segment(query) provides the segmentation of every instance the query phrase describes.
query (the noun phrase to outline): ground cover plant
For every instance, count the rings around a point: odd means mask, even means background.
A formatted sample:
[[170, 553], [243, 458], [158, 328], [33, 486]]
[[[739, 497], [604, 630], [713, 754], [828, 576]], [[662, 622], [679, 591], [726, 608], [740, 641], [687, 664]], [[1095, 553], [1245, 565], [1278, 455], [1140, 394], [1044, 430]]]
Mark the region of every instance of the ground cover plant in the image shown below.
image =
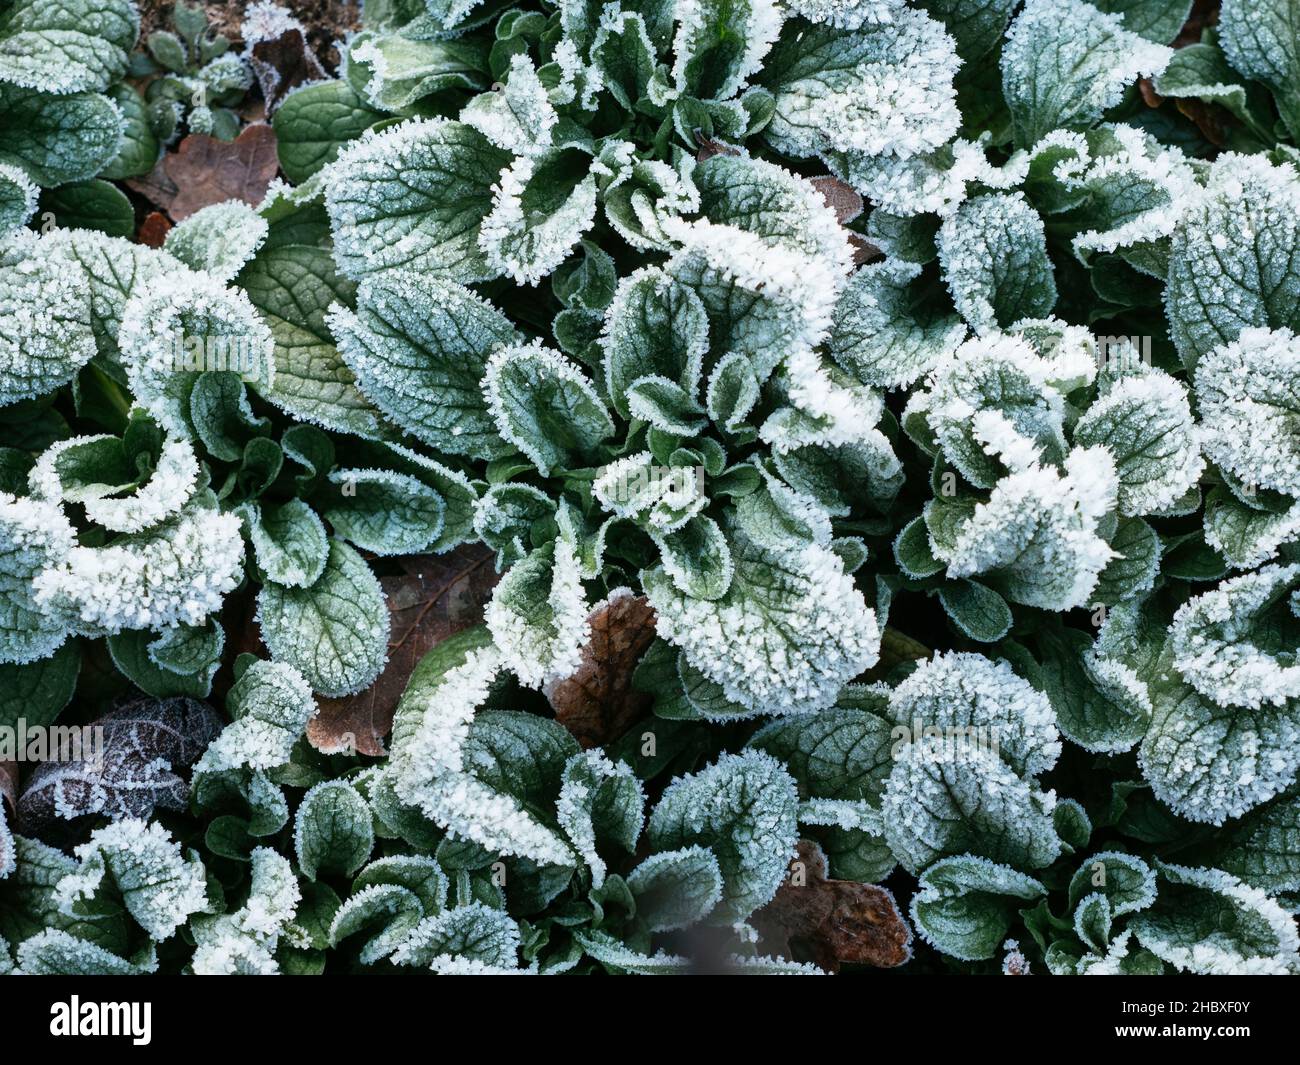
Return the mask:
[[2, 0], [0, 16], [0, 973], [733, 973], [1284, 974], [1300, 969], [1300, 396], [1300, 51], [1297, 0], [620, 0], [368, 0], [359, 16], [345, 4], [250, 5], [234, 20], [186, 3], [140, 13], [130, 0]]

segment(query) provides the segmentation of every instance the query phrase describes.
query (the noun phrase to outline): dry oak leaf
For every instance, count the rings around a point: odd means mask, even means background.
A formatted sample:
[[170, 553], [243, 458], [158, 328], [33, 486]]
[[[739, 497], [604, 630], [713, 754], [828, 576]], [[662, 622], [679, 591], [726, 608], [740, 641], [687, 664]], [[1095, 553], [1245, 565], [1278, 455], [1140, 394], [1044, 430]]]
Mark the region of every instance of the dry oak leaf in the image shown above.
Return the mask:
[[765, 944], [784, 955], [814, 964], [828, 972], [838, 971], [840, 964], [860, 964], [888, 968], [902, 965], [911, 958], [912, 932], [899, 911], [892, 893], [881, 886], [828, 878], [826, 858], [817, 845], [801, 839], [788, 876], [772, 901], [751, 918]]
[[177, 151], [164, 157], [162, 164], [167, 176], [178, 189], [170, 204], [163, 205], [173, 220], [179, 222], [207, 206], [235, 199], [253, 206], [260, 204], [278, 170], [277, 143], [275, 133], [268, 124], [255, 124], [245, 127], [234, 141], [225, 142], [203, 134], [191, 134], [182, 140]]
[[407, 556], [398, 561], [406, 573], [380, 578], [390, 614], [391, 631], [387, 665], [374, 684], [360, 694], [336, 699], [318, 697], [319, 712], [307, 725], [308, 742], [324, 753], [352, 751], [371, 756], [387, 754], [383, 738], [391, 731], [394, 712], [414, 667], [433, 646], [462, 630], [482, 622], [485, 606], [498, 579], [493, 567], [494, 553], [481, 545], [464, 545], [444, 555]]
[[577, 670], [568, 677], [548, 684], [544, 690], [558, 721], [570, 731], [584, 749], [603, 746], [618, 739], [653, 704], [653, 695], [631, 690], [634, 668], [655, 637], [655, 613], [644, 596], [633, 595], [628, 589], [617, 589], [595, 607], [588, 617], [591, 633]]
[[222, 729], [224, 722], [210, 705], [191, 698], [179, 697], [163, 699], [138, 698], [90, 723], [89, 746], [83, 740], [81, 758], [40, 762], [30, 775], [17, 805], [23, 833], [43, 836], [60, 823], [96, 814], [114, 821], [125, 818], [148, 818], [157, 807], [183, 811], [188, 806], [189, 786], [181, 773], [193, 764]]
[[152, 211], [142, 222], [137, 233], [137, 242], [143, 245], [158, 249], [162, 249], [167, 234], [173, 225], [161, 211]]
[[835, 213], [838, 221], [843, 225], [847, 224], [860, 216], [865, 208], [864, 199], [856, 190], [844, 182], [830, 175], [809, 178], [810, 182], [819, 192], [826, 203]]

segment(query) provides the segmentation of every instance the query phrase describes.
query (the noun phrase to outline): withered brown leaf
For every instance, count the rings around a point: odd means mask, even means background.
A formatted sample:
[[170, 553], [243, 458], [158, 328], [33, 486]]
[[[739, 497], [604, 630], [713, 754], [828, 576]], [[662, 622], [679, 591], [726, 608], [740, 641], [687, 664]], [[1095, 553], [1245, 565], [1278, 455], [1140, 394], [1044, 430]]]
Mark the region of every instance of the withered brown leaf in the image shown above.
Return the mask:
[[142, 222], [137, 233], [137, 242], [152, 248], [162, 248], [167, 234], [172, 227], [171, 223], [161, 211], [152, 211]]
[[797, 856], [791, 866], [791, 872], [771, 902], [752, 916], [751, 922], [761, 935], [765, 947], [797, 960], [811, 962], [829, 972], [837, 972], [841, 964], [860, 964], [888, 968], [902, 965], [910, 959], [912, 934], [891, 893], [881, 886], [828, 878], [826, 858], [815, 844], [802, 839], [797, 846]]
[[225, 142], [203, 134], [191, 134], [182, 140], [177, 151], [164, 157], [162, 166], [177, 190], [170, 203], [161, 204], [174, 221], [180, 222], [204, 207], [234, 199], [253, 205], [260, 203], [278, 170], [276, 134], [268, 124], [255, 124], [245, 127], [234, 141]]
[[581, 664], [571, 676], [552, 683], [544, 689], [558, 720], [573, 734], [583, 748], [602, 746], [619, 738], [633, 722], [646, 713], [653, 701], [652, 695], [631, 690], [633, 670], [655, 637], [655, 614], [645, 597], [626, 593], [611, 596], [597, 605], [588, 617], [592, 635], [583, 650]]
[[485, 606], [498, 579], [493, 566], [494, 552], [478, 544], [463, 545], [444, 555], [409, 556], [399, 561], [406, 573], [380, 578], [390, 614], [391, 631], [387, 665], [373, 685], [359, 694], [336, 699], [318, 698], [319, 713], [308, 723], [307, 738], [320, 752], [333, 753], [349, 750], [372, 756], [387, 754], [383, 738], [391, 731], [394, 711], [415, 666], [428, 650], [448, 637], [482, 621]]
[[861, 215], [865, 207], [863, 197], [853, 188], [839, 179], [829, 175], [811, 177], [810, 182], [818, 191], [827, 204], [835, 213], [839, 222], [843, 225], [852, 221]]
[[16, 859], [12, 828], [17, 806], [18, 764], [12, 761], [0, 761], [0, 877], [4, 877], [12, 867]]
[[304, 83], [327, 79], [327, 72], [309, 46], [301, 28], [291, 27], [273, 39], [258, 40], [251, 47], [250, 60], [265, 102], [267, 115], [273, 114], [290, 90]]

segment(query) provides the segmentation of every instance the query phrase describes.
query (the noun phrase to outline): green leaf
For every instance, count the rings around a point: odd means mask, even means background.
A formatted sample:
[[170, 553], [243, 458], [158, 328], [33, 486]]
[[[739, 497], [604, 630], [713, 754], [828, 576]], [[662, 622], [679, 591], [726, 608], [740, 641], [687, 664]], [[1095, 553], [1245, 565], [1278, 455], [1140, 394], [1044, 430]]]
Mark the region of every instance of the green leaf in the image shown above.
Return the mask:
[[[40, 185], [51, 186], [92, 178], [114, 160], [121, 142], [122, 117], [108, 98], [95, 92], [57, 96], [22, 88], [0, 79], [0, 161], [20, 166]], [[4, 58], [0, 53], [0, 69]]]
[[134, 211], [128, 199], [116, 186], [100, 179], [66, 184], [57, 189], [47, 190], [42, 194], [39, 209], [43, 217], [48, 215], [55, 224], [64, 228], [97, 230], [117, 237], [131, 237], [135, 231]]
[[594, 455], [600, 443], [614, 433], [615, 427], [597, 392], [578, 366], [538, 342], [500, 348], [487, 363], [482, 389], [498, 433], [531, 459], [544, 477], [556, 466], [582, 465]]
[[367, 861], [374, 846], [374, 839], [370, 809], [354, 788], [344, 780], [332, 780], [316, 785], [305, 794], [295, 817], [294, 844], [298, 865], [303, 875], [314, 882], [321, 874], [351, 876]]
[[371, 126], [385, 117], [383, 113], [370, 107], [346, 81], [336, 80], [303, 86], [289, 93], [276, 111], [271, 122], [276, 138], [279, 161], [286, 178], [297, 185], [304, 182], [334, 161], [343, 146], [360, 137]]
[[1029, 0], [1009, 29], [1001, 58], [1004, 94], [1011, 111], [1017, 145], [1028, 148], [1057, 128], [1089, 128], [1100, 119], [1104, 110], [1119, 103], [1126, 88], [1140, 77], [1155, 77], [1163, 71], [1172, 53], [1168, 48], [1150, 43], [1126, 28], [1124, 20], [1081, 0]]
[[359, 889], [338, 908], [330, 925], [327, 944], [335, 948], [351, 936], [363, 933], [369, 937], [360, 950], [359, 959], [363, 965], [371, 965], [389, 956], [403, 944], [426, 914], [420, 900], [414, 892], [399, 884], [382, 882], [370, 884]]
[[1122, 519], [1110, 542], [1111, 548], [1117, 553], [1101, 572], [1091, 598], [1098, 604], [1113, 605], [1152, 590], [1160, 568], [1161, 546], [1159, 538], [1152, 527], [1140, 519]]
[[1021, 905], [1046, 895], [1046, 889], [1040, 882], [1005, 865], [1000, 865], [972, 855], [961, 855], [936, 862], [920, 876], [920, 889], [911, 902], [911, 916], [921, 937], [941, 952], [962, 961], [974, 961], [993, 957], [1000, 948]]
[[472, 903], [444, 911], [421, 922], [391, 959], [395, 964], [432, 967], [436, 970], [476, 972], [475, 965], [497, 969], [517, 968], [520, 933], [517, 923], [503, 912], [480, 903]]
[[1242, 75], [1266, 85], [1272, 92], [1282, 119], [1293, 139], [1300, 135], [1300, 50], [1294, 30], [1296, 11], [1291, 0], [1253, 0], [1248, 5], [1236, 0], [1226, 0], [1220, 13], [1219, 36], [1227, 60]]
[[958, 54], [968, 63], [983, 57], [999, 43], [1016, 6], [1016, 0], [923, 0], [918, 6], [943, 23], [956, 40]]
[[1158, 95], [1178, 99], [1198, 99], [1222, 106], [1254, 131], [1263, 132], [1263, 112], [1250, 89], [1229, 64], [1217, 42], [1203, 41], [1176, 50], [1166, 69], [1153, 83]]
[[364, 31], [349, 42], [347, 72], [350, 83], [373, 105], [388, 111], [401, 112], [426, 96], [452, 89], [484, 90], [488, 87], [486, 58], [479, 42], [472, 38], [464, 40], [418, 40], [399, 34], [380, 34]]
[[723, 880], [718, 861], [711, 850], [701, 846], [692, 846], [680, 850], [663, 852], [646, 858], [628, 876], [628, 886], [636, 900], [638, 916], [651, 931], [660, 932], [686, 928], [705, 920], [722, 899]]
[[[1292, 261], [1292, 251], [1300, 240], [1300, 184], [1291, 168], [1272, 167], [1264, 156], [1227, 155], [1212, 166], [1205, 180], [1205, 191], [1185, 206], [1172, 238], [1166, 301], [1170, 334], [1189, 369], [1214, 348], [1235, 340], [1248, 326], [1300, 329], [1300, 274]], [[1240, 227], [1243, 218], [1250, 217], [1254, 240], [1240, 240]]]
[[445, 503], [437, 491], [411, 475], [383, 470], [336, 469], [329, 474], [329, 480], [336, 488], [322, 514], [332, 525], [335, 534], [362, 549], [383, 555], [415, 554], [426, 550], [439, 539], [445, 520]]
[[269, 225], [265, 218], [246, 204], [230, 201], [205, 207], [181, 221], [168, 232], [164, 244], [165, 250], [193, 269], [204, 271], [223, 280], [232, 280], [253, 257], [265, 241], [269, 232]]
[[75, 533], [60, 509], [52, 504], [0, 494], [0, 570], [0, 655], [0, 662], [22, 664], [47, 657], [63, 644], [68, 634], [64, 619], [54, 615], [35, 599], [33, 580], [44, 568], [57, 565], [74, 547]]
[[1048, 317], [1056, 302], [1057, 294], [1053, 268], [1048, 256], [1042, 220], [1021, 194], [988, 194], [965, 201], [955, 214], [944, 221], [939, 234], [939, 255], [946, 282], [959, 312], [971, 326], [981, 333], [997, 327], [1005, 328], [1022, 319]]
[[965, 636], [978, 642], [991, 643], [998, 641], [1009, 631], [1013, 621], [1012, 613], [1005, 600], [995, 592], [973, 580], [942, 584], [938, 591], [939, 598], [950, 619]]
[[275, 377], [270, 389], [262, 389], [266, 398], [294, 416], [339, 431], [374, 437], [381, 435], [383, 422], [378, 412], [356, 386], [354, 376], [336, 347], [326, 315], [333, 304], [350, 305], [355, 287], [336, 273], [330, 253], [322, 249], [297, 244], [263, 249], [239, 275], [238, 282], [264, 317], [274, 341]]
[[323, 524], [313, 510], [301, 500], [295, 499], [282, 504], [260, 504], [253, 502], [242, 504], [239, 513], [244, 520], [257, 565], [268, 581], [288, 587], [308, 588], [320, 578], [324, 570], [328, 553], [328, 542]]
[[264, 585], [258, 595], [258, 619], [263, 639], [274, 658], [299, 668], [317, 693], [333, 697], [353, 694], [369, 686], [382, 670], [387, 654], [389, 616], [379, 583], [355, 549], [332, 539], [323, 572], [314, 583], [303, 587], [287, 587], [271, 583]]
[[17, 0], [6, 11], [0, 24], [0, 81], [64, 94], [104, 89], [127, 72], [129, 50], [134, 46], [140, 25], [138, 10], [130, 0]]
[[77, 682], [82, 660], [80, 645], [70, 640], [48, 657], [24, 664], [0, 663], [0, 723], [13, 729], [21, 717], [30, 727], [51, 725], [71, 699]]
[[[359, 287], [356, 313], [338, 307], [329, 314], [329, 324], [349, 368], [356, 374], [357, 386], [390, 419], [424, 443], [442, 452], [490, 459], [506, 453], [509, 447], [499, 437], [480, 385], [493, 352], [518, 338], [509, 320], [485, 300], [456, 283], [436, 277], [403, 272], [369, 279]], [[436, 405], [424, 401], [429, 394], [441, 397]]]
[[440, 119], [407, 121], [377, 133], [371, 131], [341, 150], [326, 183], [326, 204], [335, 238], [335, 255], [341, 272], [356, 280], [401, 266], [425, 276], [467, 283], [495, 276], [478, 244], [481, 225], [493, 206], [492, 187], [511, 158], [469, 126]]

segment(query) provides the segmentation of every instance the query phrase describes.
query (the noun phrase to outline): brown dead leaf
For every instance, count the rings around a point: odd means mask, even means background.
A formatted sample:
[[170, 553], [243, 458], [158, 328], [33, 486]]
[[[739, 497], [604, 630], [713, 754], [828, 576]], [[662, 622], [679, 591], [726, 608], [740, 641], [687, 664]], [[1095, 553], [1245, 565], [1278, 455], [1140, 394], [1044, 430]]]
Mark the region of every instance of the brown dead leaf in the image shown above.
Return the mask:
[[591, 637], [582, 652], [582, 660], [577, 670], [569, 677], [551, 684], [544, 689], [558, 720], [573, 734], [583, 748], [599, 747], [618, 739], [634, 721], [646, 713], [653, 701], [652, 695], [631, 690], [633, 670], [655, 637], [655, 614], [645, 597], [625, 593], [611, 596], [597, 605], [590, 614]]
[[839, 222], [844, 226], [862, 214], [865, 206], [863, 198], [859, 193], [846, 183], [830, 175], [812, 177], [810, 181], [822, 196], [825, 201], [834, 211]]
[[740, 150], [734, 146], [727, 143], [707, 136], [697, 130], [695, 136], [698, 146], [696, 162], [702, 162], [716, 155], [722, 154], [735, 156], [740, 154]]
[[411, 556], [400, 560], [406, 574], [380, 578], [390, 614], [391, 628], [388, 664], [372, 686], [357, 695], [336, 699], [318, 698], [319, 714], [308, 723], [307, 738], [316, 749], [329, 754], [349, 750], [375, 757], [387, 753], [383, 739], [391, 730], [394, 711], [414, 668], [427, 651], [450, 636], [482, 621], [484, 608], [498, 579], [493, 566], [494, 553], [481, 545], [463, 545], [447, 554]]
[[1201, 100], [1188, 98], [1176, 100], [1177, 109], [1195, 124], [1207, 141], [1216, 147], [1222, 148], [1226, 146], [1229, 127], [1233, 120], [1225, 110]]
[[267, 114], [273, 114], [290, 90], [304, 83], [326, 79], [328, 75], [316, 55], [312, 52], [301, 27], [291, 27], [273, 39], [260, 40], [253, 44], [250, 55], [250, 61], [262, 92]]
[[837, 972], [841, 964], [862, 964], [891, 969], [910, 960], [912, 934], [891, 893], [880, 886], [827, 878], [826, 858], [815, 844], [801, 839], [790, 874], [770, 903], [753, 915], [752, 922], [759, 931], [766, 946], [796, 960], [811, 962], [829, 972]]
[[1180, 48], [1200, 42], [1204, 29], [1218, 22], [1221, 4], [1219, 0], [1195, 0], [1192, 9], [1186, 22], [1173, 43], [1173, 47]]
[[278, 159], [275, 133], [269, 125], [257, 124], [245, 127], [233, 142], [224, 142], [203, 134], [191, 134], [182, 140], [177, 151], [164, 157], [163, 168], [177, 190], [169, 204], [161, 204], [174, 221], [180, 222], [204, 207], [234, 199], [253, 205], [260, 203], [278, 170]]
[[156, 207], [166, 212], [179, 191], [176, 184], [168, 175], [164, 164], [166, 157], [164, 156], [149, 173], [139, 177], [126, 179], [125, 183], [129, 188], [143, 196]]
[[152, 211], [142, 222], [137, 233], [137, 242], [152, 248], [162, 248], [167, 234], [172, 229], [172, 223], [161, 211]]
[[854, 250], [854, 264], [858, 266], [882, 260], [886, 257], [884, 251], [876, 245], [859, 234], [851, 232], [848, 234], [849, 242]]
[[1145, 104], [1150, 108], [1158, 108], [1165, 99], [1156, 92], [1152, 79], [1148, 78], [1140, 78], [1137, 84], [1141, 96]]

